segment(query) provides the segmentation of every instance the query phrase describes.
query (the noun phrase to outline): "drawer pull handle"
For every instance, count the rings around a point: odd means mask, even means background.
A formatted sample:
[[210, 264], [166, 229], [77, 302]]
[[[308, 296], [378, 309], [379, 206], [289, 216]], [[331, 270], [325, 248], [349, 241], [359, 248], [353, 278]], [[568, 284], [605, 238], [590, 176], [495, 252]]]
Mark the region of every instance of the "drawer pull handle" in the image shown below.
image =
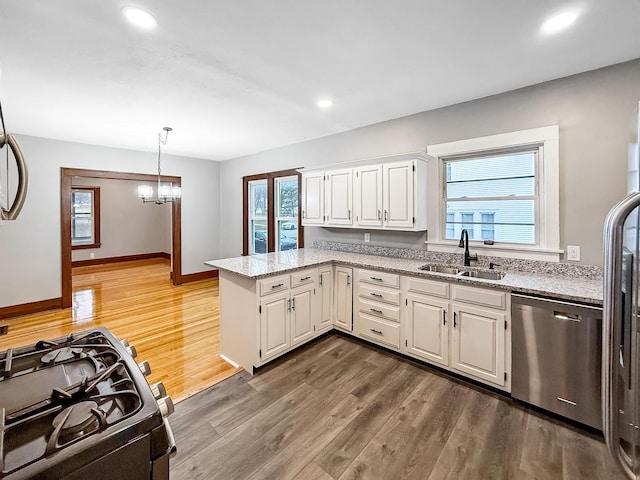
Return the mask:
[[372, 308], [370, 308], [370, 312], [371, 311], [378, 314], [382, 314], [384, 313], [380, 310]]
[[284, 286], [284, 283], [281, 283], [271, 286], [272, 289], [278, 288]]
[[376, 277], [370, 277], [371, 280], [378, 281], [382, 282], [383, 280], [382, 278]]
[[375, 297], [382, 298], [383, 298], [383, 295], [382, 294], [374, 293], [370, 293], [370, 295]]
[[568, 404], [572, 406], [576, 406], [577, 405], [575, 402], [565, 399], [561, 397], [557, 397], [557, 400], [566, 404]]
[[310, 276], [305, 276], [307, 277], [303, 277], [299, 280], [301, 281], [305, 281], [310, 279], [312, 277]]
[[379, 335], [383, 335], [382, 331], [377, 330], [373, 329], [370, 329], [371, 332], [376, 334]]

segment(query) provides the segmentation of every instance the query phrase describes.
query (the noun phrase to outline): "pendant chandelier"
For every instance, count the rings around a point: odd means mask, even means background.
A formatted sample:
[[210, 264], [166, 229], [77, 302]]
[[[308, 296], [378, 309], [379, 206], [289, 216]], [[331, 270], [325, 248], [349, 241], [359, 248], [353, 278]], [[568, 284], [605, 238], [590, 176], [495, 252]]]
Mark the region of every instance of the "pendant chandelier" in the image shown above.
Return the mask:
[[159, 205], [174, 201], [181, 198], [181, 186], [175, 186], [171, 183], [165, 184], [161, 184], [161, 149], [162, 145], [166, 145], [169, 132], [172, 131], [172, 127], [163, 127], [164, 135], [164, 139], [162, 132], [158, 134], [158, 152], [157, 169], [158, 173], [157, 182], [157, 192], [155, 198], [154, 196], [153, 187], [149, 185], [138, 185], [138, 197], [141, 198], [144, 203], [154, 203]]

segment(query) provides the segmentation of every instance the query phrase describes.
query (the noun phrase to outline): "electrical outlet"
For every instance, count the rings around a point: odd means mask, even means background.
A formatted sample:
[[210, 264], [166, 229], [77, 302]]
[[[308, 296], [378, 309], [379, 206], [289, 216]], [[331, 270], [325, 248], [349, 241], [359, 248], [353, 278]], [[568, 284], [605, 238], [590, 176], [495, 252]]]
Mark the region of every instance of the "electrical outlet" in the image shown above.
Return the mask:
[[364, 242], [370, 242], [370, 233], [364, 233]]
[[90, 259], [94, 259], [95, 257], [95, 253], [91, 252], [89, 255]]
[[580, 261], [580, 246], [572, 246], [568, 245], [567, 248], [567, 260], [574, 261]]

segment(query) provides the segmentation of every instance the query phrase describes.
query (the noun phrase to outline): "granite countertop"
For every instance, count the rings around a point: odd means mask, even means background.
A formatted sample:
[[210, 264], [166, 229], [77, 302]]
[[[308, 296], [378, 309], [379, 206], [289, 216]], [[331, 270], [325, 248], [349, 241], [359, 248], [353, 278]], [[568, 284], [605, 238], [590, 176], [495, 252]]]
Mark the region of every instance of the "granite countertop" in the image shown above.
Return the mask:
[[[560, 275], [538, 274], [516, 271], [503, 270], [506, 274], [502, 280], [487, 280], [419, 270], [420, 266], [430, 262], [423, 260], [407, 259], [312, 248], [306, 248], [272, 253], [207, 261], [206, 265], [249, 278], [258, 279], [310, 267], [335, 263], [342, 265], [386, 271], [446, 281], [450, 281], [556, 298], [564, 300], [583, 302], [591, 304], [602, 305], [603, 297], [603, 280], [584, 279]], [[475, 267], [456, 266], [464, 270], [483, 270]]]

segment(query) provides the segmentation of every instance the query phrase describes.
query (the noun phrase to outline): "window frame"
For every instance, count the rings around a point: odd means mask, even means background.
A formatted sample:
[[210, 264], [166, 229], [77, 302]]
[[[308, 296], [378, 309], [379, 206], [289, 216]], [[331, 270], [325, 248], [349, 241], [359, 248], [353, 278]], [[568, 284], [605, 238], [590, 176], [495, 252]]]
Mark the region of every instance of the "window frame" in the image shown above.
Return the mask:
[[531, 147], [539, 148], [536, 169], [536, 191], [538, 198], [535, 221], [535, 232], [536, 244], [498, 243], [487, 245], [477, 239], [470, 242], [474, 249], [486, 255], [558, 262], [564, 251], [560, 249], [559, 224], [559, 127], [555, 125], [542, 127], [428, 146], [427, 153], [437, 160], [429, 163], [428, 190], [428, 200], [430, 205], [437, 205], [437, 214], [428, 218], [428, 250], [454, 253], [458, 253], [458, 240], [446, 239], [446, 199], [444, 198], [446, 169], [444, 159], [456, 157], [480, 157], [487, 154], [521, 150]]
[[277, 193], [275, 186], [275, 179], [280, 178], [297, 176], [298, 180], [298, 248], [304, 248], [304, 229], [301, 223], [302, 195], [301, 173], [296, 169], [290, 169], [245, 176], [243, 178], [243, 256], [249, 255], [249, 208], [249, 183], [258, 180], [266, 180], [267, 184], [267, 254], [276, 251], [276, 237], [277, 233], [275, 209], [276, 205], [276, 201], [275, 196]]
[[73, 229], [73, 222], [74, 218], [73, 209], [73, 194], [77, 191], [92, 191], [92, 210], [93, 242], [89, 243], [83, 243], [73, 244], [73, 234], [71, 231], [71, 249], [76, 250], [97, 248], [101, 248], [100, 227], [100, 219], [101, 215], [100, 204], [100, 187], [94, 186], [88, 186], [76, 185], [71, 187], [71, 212], [70, 216], [71, 222], [71, 229]]

